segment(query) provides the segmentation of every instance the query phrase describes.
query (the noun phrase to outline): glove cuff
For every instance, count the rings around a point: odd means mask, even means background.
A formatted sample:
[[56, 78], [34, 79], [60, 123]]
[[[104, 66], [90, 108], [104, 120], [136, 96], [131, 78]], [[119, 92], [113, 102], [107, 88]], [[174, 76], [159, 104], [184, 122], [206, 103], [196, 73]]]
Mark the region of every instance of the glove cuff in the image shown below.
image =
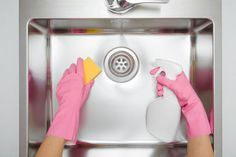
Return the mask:
[[212, 132], [211, 131], [208, 119], [204, 108], [200, 100], [195, 104], [189, 104], [188, 103], [187, 108], [182, 108], [182, 111], [186, 119], [187, 134], [188, 138], [191, 138], [200, 136], [204, 135], [208, 135]]
[[78, 129], [79, 123], [79, 111], [72, 111], [60, 110], [59, 108], [59, 110], [56, 114], [50, 127], [47, 133], [47, 136], [53, 136], [63, 138], [71, 143], [75, 144], [77, 140]]

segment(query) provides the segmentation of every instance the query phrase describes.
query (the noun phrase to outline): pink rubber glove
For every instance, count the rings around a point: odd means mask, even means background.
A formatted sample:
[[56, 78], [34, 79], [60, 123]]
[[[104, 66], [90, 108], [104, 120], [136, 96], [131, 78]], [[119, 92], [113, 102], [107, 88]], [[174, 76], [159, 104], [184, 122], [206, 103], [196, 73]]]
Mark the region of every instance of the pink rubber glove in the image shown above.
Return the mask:
[[170, 80], [164, 76], [162, 75], [161, 75], [157, 77], [157, 81], [161, 86], [165, 86], [167, 87], [175, 93], [180, 104], [182, 109], [182, 112], [186, 119], [187, 125], [187, 134], [188, 138], [191, 138], [203, 135], [209, 135], [211, 132], [208, 119], [205, 111], [201, 101], [195, 92], [186, 76], [185, 76], [184, 72], [181, 72], [176, 78], [176, 80]]
[[211, 134], [214, 134], [214, 107], [213, 103], [211, 108], [210, 115], [210, 124], [211, 130]]
[[80, 58], [78, 58], [77, 63], [77, 65], [73, 64], [71, 64], [70, 68], [65, 71], [62, 77], [57, 86], [57, 90], [56, 91], [59, 108], [48, 131], [47, 136], [54, 136], [63, 138], [75, 144], [77, 140], [77, 138], [79, 123], [80, 110], [82, 106], [85, 102], [86, 101], [93, 83], [93, 81], [87, 85], [84, 85], [84, 75], [83, 60]]

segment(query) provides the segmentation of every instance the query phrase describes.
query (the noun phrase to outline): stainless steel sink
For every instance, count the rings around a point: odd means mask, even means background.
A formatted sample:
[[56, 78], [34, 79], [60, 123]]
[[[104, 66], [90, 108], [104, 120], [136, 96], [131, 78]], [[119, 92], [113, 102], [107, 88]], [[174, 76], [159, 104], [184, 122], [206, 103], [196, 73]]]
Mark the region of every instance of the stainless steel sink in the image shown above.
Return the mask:
[[[44, 137], [51, 120], [56, 111], [58, 106], [56, 98], [56, 86], [65, 69], [79, 57], [85, 58], [89, 56], [101, 67], [103, 71], [97, 79], [89, 98], [85, 106], [82, 110], [78, 140], [83, 144], [110, 145], [167, 145], [150, 135], [146, 128], [145, 118], [148, 104], [156, 98], [155, 82], [148, 72], [154, 67], [156, 58], [160, 58], [174, 61], [180, 64], [191, 81], [202, 98], [207, 109], [212, 103], [213, 87], [212, 89], [213, 77], [213, 26], [212, 21], [205, 19], [125, 19], [84, 19], [76, 20], [54, 19], [34, 19], [29, 22], [28, 29], [29, 63], [28, 72], [30, 76], [29, 85], [29, 144], [35, 144], [40, 143]], [[183, 119], [175, 139], [173, 142], [182, 144], [186, 142], [184, 127], [185, 128]], [[120, 68], [118, 64], [119, 60], [127, 65]], [[109, 64], [109, 59], [118, 61]]]
[[[135, 156], [150, 157], [154, 156], [167, 157], [179, 157], [186, 156], [185, 122], [182, 118], [175, 140], [169, 143], [164, 143], [150, 135], [146, 128], [145, 119], [147, 105], [156, 97], [155, 90], [155, 82], [149, 74], [154, 65], [156, 58], [171, 60], [180, 64], [200, 97], [208, 114], [214, 101], [216, 116], [214, 146], [217, 150], [215, 156], [220, 157], [221, 140], [220, 131], [221, 126], [220, 107], [221, 96], [220, 92], [221, 62], [220, 47], [220, 21], [218, 7], [221, 5], [208, 1], [188, 2], [181, 0], [178, 4], [173, 1], [163, 7], [148, 5], [135, 9], [124, 15], [115, 15], [107, 11], [103, 3], [96, 0], [90, 9], [83, 7], [89, 5], [88, 1], [82, 0], [78, 2], [73, 0], [54, 3], [36, 0], [34, 4], [26, 0], [21, 0], [21, 30], [20, 81], [21, 85], [20, 106], [20, 157], [34, 156], [48, 129], [58, 106], [55, 93], [56, 86], [65, 69], [79, 57], [85, 58], [90, 57], [102, 68], [102, 72], [97, 78], [86, 105], [82, 108], [78, 140], [79, 144], [72, 146], [67, 145], [62, 156], [84, 156], [88, 157], [99, 156]], [[183, 6], [189, 8], [182, 12]]]

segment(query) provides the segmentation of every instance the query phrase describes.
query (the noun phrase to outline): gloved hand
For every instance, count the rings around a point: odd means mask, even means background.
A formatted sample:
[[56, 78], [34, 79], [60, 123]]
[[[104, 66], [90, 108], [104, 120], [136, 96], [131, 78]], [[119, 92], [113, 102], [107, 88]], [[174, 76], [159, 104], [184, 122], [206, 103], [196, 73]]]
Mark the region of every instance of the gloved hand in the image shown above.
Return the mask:
[[210, 122], [211, 134], [214, 134], [214, 106], [213, 103], [211, 108], [210, 115]]
[[63, 138], [75, 144], [77, 140], [77, 138], [79, 123], [80, 110], [82, 106], [85, 102], [86, 101], [93, 83], [93, 81], [88, 84], [89, 85], [84, 85], [84, 76], [83, 59], [79, 58], [78, 57], [77, 64], [71, 64], [70, 68], [65, 71], [62, 77], [57, 86], [56, 93], [59, 106], [58, 110], [48, 131], [47, 136], [54, 136]]
[[182, 109], [182, 112], [186, 119], [187, 125], [187, 134], [188, 138], [191, 138], [203, 135], [209, 135], [211, 132], [207, 116], [202, 103], [200, 99], [197, 94], [196, 94], [189, 81], [185, 75], [182, 71], [176, 78], [176, 80], [171, 80], [162, 75], [158, 76], [157, 79], [157, 84], [160, 84], [161, 86], [165, 86], [167, 87], [174, 92], [177, 97], [177, 98]]

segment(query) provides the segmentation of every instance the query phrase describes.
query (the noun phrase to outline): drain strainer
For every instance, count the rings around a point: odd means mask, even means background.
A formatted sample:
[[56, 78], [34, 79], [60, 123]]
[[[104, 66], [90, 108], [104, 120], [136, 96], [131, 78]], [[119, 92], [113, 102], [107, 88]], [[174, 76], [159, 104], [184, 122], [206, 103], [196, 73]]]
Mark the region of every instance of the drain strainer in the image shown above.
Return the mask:
[[104, 63], [104, 68], [106, 73], [108, 77], [114, 81], [119, 82], [126, 82], [130, 80], [137, 74], [139, 67], [139, 62], [137, 57], [135, 53], [131, 50], [125, 47], [117, 47], [108, 52], [108, 53], [105, 58]]

